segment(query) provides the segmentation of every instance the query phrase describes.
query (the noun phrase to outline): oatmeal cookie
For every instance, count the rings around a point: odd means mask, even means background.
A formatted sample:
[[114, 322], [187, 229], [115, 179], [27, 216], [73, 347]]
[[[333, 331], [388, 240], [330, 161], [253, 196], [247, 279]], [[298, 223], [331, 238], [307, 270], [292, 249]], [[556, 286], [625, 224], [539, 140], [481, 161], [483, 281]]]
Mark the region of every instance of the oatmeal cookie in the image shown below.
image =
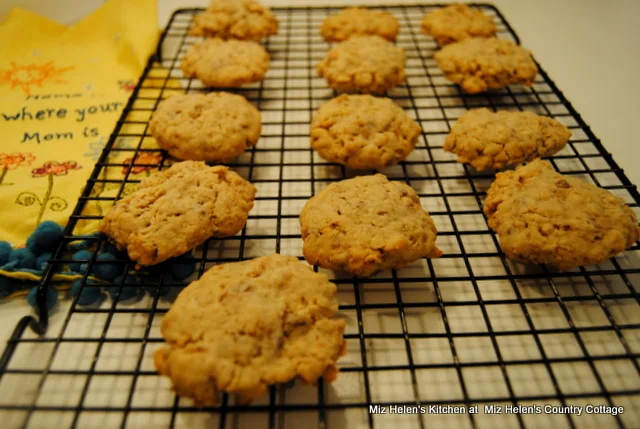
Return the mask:
[[559, 122], [551, 118], [537, 115], [531, 112], [525, 112], [505, 111], [493, 112], [486, 108], [470, 110], [457, 120], [446, 139], [444, 146], [444, 150], [458, 155], [458, 162], [470, 164], [478, 171], [489, 169], [497, 169], [530, 161], [536, 158], [549, 156], [563, 149], [571, 136], [569, 129]]
[[337, 287], [323, 274], [317, 273], [296, 258], [276, 254], [247, 261], [216, 265], [182, 291], [162, 321], [161, 332], [168, 345], [154, 353], [156, 371], [171, 378], [174, 389], [178, 395], [192, 398], [198, 406], [210, 406], [218, 404], [220, 391], [236, 394], [237, 402], [246, 403], [266, 394], [270, 385], [300, 378], [307, 383], [314, 384], [321, 375], [328, 381], [333, 381], [337, 375], [336, 360], [345, 353], [344, 320], [331, 318], [339, 311], [335, 297]]
[[465, 39], [473, 37], [495, 37], [497, 29], [493, 19], [485, 14], [481, 10], [462, 4], [455, 4], [449, 6], [437, 9], [425, 15], [421, 23], [421, 28], [424, 33], [433, 37], [441, 45], [452, 43]]
[[235, 87], [248, 83], [259, 81], [263, 79], [269, 67], [269, 56], [266, 50], [258, 43], [249, 41], [229, 40], [223, 40], [216, 37], [193, 45], [185, 55], [180, 66], [183, 73], [186, 77], [197, 77], [205, 86], [222, 88]]
[[606, 190], [572, 177], [557, 173], [547, 161], [535, 160], [515, 170], [497, 174], [496, 179], [488, 191], [483, 210], [488, 218], [489, 227], [497, 233], [505, 256], [524, 263], [544, 264], [566, 270], [582, 265], [599, 264], [628, 248], [640, 238], [636, 215], [623, 201]]
[[395, 41], [399, 30], [398, 20], [391, 13], [356, 7], [342, 9], [339, 13], [331, 15], [324, 20], [321, 27], [321, 34], [325, 41], [330, 42], [338, 42], [346, 40], [355, 35], [377, 35], [389, 41]]
[[221, 166], [208, 167], [204, 162], [184, 161], [173, 165], [169, 168], [143, 180], [136, 191], [120, 200], [108, 211], [98, 229], [114, 240], [118, 249], [126, 249], [130, 258], [142, 266], [154, 265], [175, 256], [183, 254], [211, 237], [225, 237], [235, 235], [243, 228], [253, 204], [256, 188], [227, 167]]
[[331, 184], [308, 201], [300, 214], [300, 221], [304, 256], [308, 262], [329, 269], [345, 271], [361, 277], [367, 277], [381, 270], [400, 268], [423, 257], [435, 258], [443, 254], [436, 246], [436, 229], [433, 221], [427, 212], [422, 209], [419, 198], [415, 191], [406, 184], [389, 181], [383, 174], [357, 177]]
[[510, 41], [491, 38], [470, 38], [459, 42], [447, 45], [433, 55], [447, 79], [460, 85], [463, 90], [468, 93], [477, 93], [493, 89], [502, 88], [512, 83], [516, 83], [531, 86], [537, 74], [538, 70], [530, 52]]
[[325, 78], [329, 86], [339, 91], [346, 92], [381, 93], [398, 85], [406, 80], [404, 68], [405, 60], [404, 50], [396, 46], [379, 36], [354, 36], [332, 48], [326, 56], [317, 66], [318, 74]]
[[258, 142], [261, 129], [261, 116], [258, 110], [242, 96], [224, 92], [214, 92], [207, 94], [190, 94], [173, 96], [160, 102], [149, 123], [150, 132], [156, 140], [159, 147], [168, 151], [173, 157], [183, 160], [199, 160], [213, 162], [228, 162]]
[[389, 98], [381, 98], [368, 95], [349, 95], [343, 94], [323, 104], [313, 117], [311, 124], [311, 146], [326, 160], [339, 163], [354, 169], [381, 169], [405, 159], [414, 149], [421, 131], [420, 126]]
[[193, 26], [188, 33], [195, 36], [214, 37], [225, 39], [233, 39], [258, 41], [268, 36], [278, 34], [278, 20], [270, 9], [252, 0], [214, 0], [206, 11], [195, 16]]

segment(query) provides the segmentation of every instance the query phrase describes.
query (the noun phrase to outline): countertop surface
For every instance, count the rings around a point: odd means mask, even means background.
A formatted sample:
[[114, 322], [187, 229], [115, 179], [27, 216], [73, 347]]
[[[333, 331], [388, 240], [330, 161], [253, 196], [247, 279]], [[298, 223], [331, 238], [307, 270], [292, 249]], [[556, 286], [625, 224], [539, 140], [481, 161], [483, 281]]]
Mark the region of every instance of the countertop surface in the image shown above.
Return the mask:
[[[640, 63], [636, 42], [640, 39], [640, 29], [636, 22], [640, 12], [640, 1], [570, 0], [494, 0], [493, 4], [498, 8], [520, 37], [522, 45], [531, 50], [538, 61], [600, 139], [633, 183], [640, 183], [640, 169], [635, 165], [639, 152], [637, 122], [640, 115], [640, 81], [636, 76]], [[65, 23], [72, 22], [102, 3], [101, 1], [39, 0], [9, 1], [0, 6], [0, 19], [4, 18], [9, 6], [19, 5]], [[0, 349], [3, 349], [18, 320], [30, 311], [23, 297], [0, 303]], [[208, 1], [159, 0], [158, 18], [160, 27], [165, 26], [173, 10], [182, 7], [207, 5]], [[359, 2], [345, 0], [335, 1], [308, 0], [297, 5], [355, 5]], [[52, 325], [60, 325], [67, 311], [68, 303], [63, 303], [52, 317]], [[370, 1], [366, 4], [416, 4], [416, 1]], [[290, 1], [263, 1], [270, 6], [284, 6], [296, 4]]]

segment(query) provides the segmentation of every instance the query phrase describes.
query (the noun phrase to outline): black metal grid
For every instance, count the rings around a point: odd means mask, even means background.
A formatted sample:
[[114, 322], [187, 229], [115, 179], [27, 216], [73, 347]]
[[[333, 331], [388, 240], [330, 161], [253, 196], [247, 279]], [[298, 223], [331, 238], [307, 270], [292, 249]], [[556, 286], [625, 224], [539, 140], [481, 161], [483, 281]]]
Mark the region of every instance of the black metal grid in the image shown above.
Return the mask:
[[[566, 124], [574, 133], [568, 146], [550, 160], [557, 170], [597, 184], [624, 198], [637, 214], [640, 195], [542, 68], [532, 88], [514, 86], [486, 95], [465, 95], [443, 77], [432, 58], [437, 44], [418, 30], [422, 15], [440, 5], [383, 7], [398, 18], [402, 29], [397, 43], [407, 51], [407, 83], [387, 93], [423, 126], [423, 138], [407, 161], [382, 171], [391, 178], [413, 185], [438, 226], [438, 246], [446, 252], [441, 259], [419, 261], [404, 269], [381, 273], [368, 279], [334, 278], [339, 288], [340, 313], [347, 321], [348, 355], [340, 361], [341, 373], [335, 383], [314, 388], [297, 383], [271, 389], [269, 396], [248, 407], [238, 406], [226, 395], [220, 407], [202, 410], [170, 393], [168, 380], [153, 371], [152, 351], [162, 344], [158, 324], [171, 303], [160, 293], [173, 286], [169, 295], [190, 281], [176, 282], [161, 270], [148, 278], [148, 292], [137, 302], [102, 301], [99, 306], [83, 307], [74, 302], [59, 328], [52, 325], [42, 338], [25, 328], [44, 333], [49, 317], [40, 299], [39, 322], [29, 315], [19, 323], [0, 361], [0, 416], [3, 428], [24, 427], [187, 428], [212, 427], [291, 428], [393, 427], [640, 427], [640, 303], [637, 287], [640, 268], [636, 246], [606, 263], [565, 272], [521, 265], [505, 258], [483, 215], [482, 201], [494, 175], [459, 165], [441, 147], [452, 124], [469, 108], [529, 110], [550, 116]], [[261, 142], [230, 165], [258, 188], [256, 204], [243, 231], [237, 237], [209, 241], [197, 250], [197, 277], [214, 264], [278, 252], [302, 257], [297, 215], [306, 200], [328, 184], [356, 173], [321, 159], [309, 148], [308, 122], [319, 105], [335, 95], [312, 69], [330, 48], [319, 36], [320, 21], [339, 8], [276, 8], [281, 32], [264, 43], [271, 56], [271, 68], [263, 82], [233, 90], [254, 102], [264, 116]], [[128, 192], [142, 175], [171, 162], [148, 135], [147, 120], [159, 101], [172, 93], [207, 91], [196, 81], [183, 78], [179, 70], [180, 57], [197, 39], [185, 35], [197, 10], [177, 10], [164, 33], [156, 56], [149, 63], [91, 176], [66, 229], [64, 242], [45, 275], [46, 284], [56, 266], [70, 262], [65, 245], [81, 238], [79, 224], [101, 218], [100, 211]], [[484, 414], [484, 404], [518, 405], [545, 404], [560, 406], [595, 404], [626, 407], [623, 415]], [[479, 414], [443, 414], [369, 415], [369, 405], [480, 405]], [[518, 41], [516, 34], [493, 6], [478, 5], [498, 22], [499, 37]], [[93, 249], [87, 271], [100, 264]], [[119, 292], [133, 284], [127, 279], [115, 285]], [[99, 249], [105, 238], [89, 237]], [[133, 270], [128, 260], [114, 262]]]

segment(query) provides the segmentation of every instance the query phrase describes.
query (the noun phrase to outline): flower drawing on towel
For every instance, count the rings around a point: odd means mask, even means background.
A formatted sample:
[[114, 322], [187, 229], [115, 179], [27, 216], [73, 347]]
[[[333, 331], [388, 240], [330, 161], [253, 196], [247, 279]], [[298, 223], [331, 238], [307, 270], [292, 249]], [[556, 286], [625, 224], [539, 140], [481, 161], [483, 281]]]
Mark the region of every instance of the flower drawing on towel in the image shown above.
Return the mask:
[[30, 153], [21, 153], [16, 152], [12, 153], [0, 153], [0, 185], [13, 185], [13, 183], [3, 183], [7, 173], [9, 170], [13, 170], [19, 167], [30, 166], [33, 161], [35, 160], [35, 156]]
[[119, 137], [116, 141], [114, 145], [114, 148], [119, 149], [130, 149], [134, 147], [134, 141], [136, 140], [130, 137]]
[[88, 157], [94, 161], [98, 160], [107, 141], [104, 136], [95, 141], [89, 143], [87, 152], [84, 153], [83, 156]]
[[119, 86], [119, 88], [128, 92], [132, 92], [134, 90], [136, 86], [136, 82], [133, 80], [118, 80], [117, 82]]
[[133, 174], [139, 174], [144, 172], [146, 176], [150, 176], [150, 171], [158, 168], [158, 165], [162, 159], [161, 154], [150, 152], [142, 152], [137, 154], [134, 158], [128, 158], [123, 161], [122, 166], [123, 164], [122, 174], [126, 174], [130, 171]]
[[41, 166], [33, 169], [31, 173], [33, 178], [47, 177], [48, 181], [47, 191], [41, 200], [34, 192], [23, 192], [18, 195], [15, 201], [18, 204], [24, 206], [30, 206], [37, 203], [40, 207], [36, 222], [37, 226], [41, 222], [43, 215], [47, 209], [54, 211], [64, 211], [68, 206], [67, 201], [60, 197], [52, 195], [54, 180], [54, 176], [60, 176], [67, 175], [70, 170], [78, 170], [82, 168], [76, 161], [66, 161], [61, 163], [56, 161], [48, 161]]
[[23, 65], [19, 65], [11, 61], [11, 68], [7, 69], [0, 69], [0, 84], [9, 84], [12, 89], [17, 87], [23, 90], [25, 94], [30, 95], [32, 86], [42, 87], [46, 83], [67, 83], [63, 80], [58, 77], [58, 76], [74, 68], [73, 66], [61, 68], [56, 68], [53, 61], [48, 62], [40, 65], [34, 63]]
[[83, 168], [75, 161], [67, 161], [60, 163], [56, 161], [50, 161], [43, 164], [42, 167], [39, 167], [32, 170], [32, 177], [42, 177], [48, 175], [53, 175], [58, 176], [67, 175], [69, 170], [77, 170]]

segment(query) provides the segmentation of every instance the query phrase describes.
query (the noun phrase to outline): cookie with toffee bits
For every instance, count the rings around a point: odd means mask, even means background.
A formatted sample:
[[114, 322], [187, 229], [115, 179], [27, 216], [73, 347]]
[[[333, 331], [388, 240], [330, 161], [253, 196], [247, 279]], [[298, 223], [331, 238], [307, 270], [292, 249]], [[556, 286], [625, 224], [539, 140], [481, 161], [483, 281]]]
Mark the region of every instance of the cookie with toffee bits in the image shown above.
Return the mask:
[[214, 0], [206, 11], [195, 16], [193, 26], [188, 33], [195, 36], [214, 37], [225, 39], [233, 39], [259, 41], [268, 36], [278, 34], [278, 20], [270, 9], [253, 0]]
[[159, 147], [169, 152], [171, 156], [183, 160], [194, 160], [226, 163], [256, 144], [260, 136], [261, 126], [261, 116], [258, 110], [242, 96], [225, 92], [213, 92], [206, 94], [189, 94], [173, 96], [160, 102], [149, 123], [149, 128]]
[[355, 7], [356, 8], [346, 8], [338, 13], [331, 15], [324, 20], [321, 27], [321, 34], [325, 41], [330, 42], [340, 42], [346, 40], [355, 35], [377, 35], [389, 41], [395, 41], [399, 30], [398, 21], [393, 15], [387, 12]]
[[496, 26], [492, 18], [484, 13], [479, 9], [470, 7], [463, 4], [456, 4], [440, 8], [426, 14], [421, 23], [422, 31], [426, 34], [434, 37], [439, 44], [443, 45], [474, 37], [495, 37], [497, 30]]
[[403, 49], [395, 46], [390, 42], [379, 36], [354, 36], [333, 47], [326, 56], [317, 66], [318, 74], [325, 78], [329, 86], [341, 92], [382, 93], [397, 86], [405, 81], [405, 54]]
[[303, 208], [300, 218], [304, 257], [309, 263], [330, 269], [344, 271], [360, 277], [367, 277], [381, 270], [401, 268], [423, 257], [434, 258], [443, 254], [436, 246], [436, 227], [431, 217], [421, 206], [419, 197], [413, 189], [404, 183], [388, 180], [385, 175], [377, 174], [349, 179], [331, 184], [309, 200]]
[[504, 253], [508, 257], [524, 263], [546, 264], [564, 271], [581, 265], [588, 265], [601, 263], [627, 249], [639, 239], [640, 233], [635, 213], [618, 197], [606, 190], [572, 177], [560, 174], [554, 170], [550, 163], [542, 160], [536, 160], [513, 171], [499, 173], [488, 191], [483, 210], [488, 218], [489, 227], [497, 233]]
[[197, 78], [206, 86], [210, 87], [223, 88], [237, 87], [245, 84], [263, 80], [271, 62], [266, 49], [256, 42], [235, 40], [224, 40], [215, 37], [193, 45], [186, 53], [180, 66], [183, 73], [186, 77]]
[[536, 115], [532, 112], [505, 111], [493, 112], [486, 108], [469, 110], [455, 123], [445, 141], [444, 150], [458, 155], [458, 162], [470, 164], [478, 171], [489, 169], [498, 169], [530, 161], [534, 159], [553, 155], [565, 147], [571, 135], [570, 130], [559, 122], [549, 117]]
[[538, 72], [537, 67], [529, 51], [517, 45], [510, 41], [492, 38], [469, 38], [456, 43], [447, 45], [433, 55], [435, 60], [447, 79], [460, 85], [463, 91], [472, 94], [505, 87], [510, 84], [515, 83], [531, 86]]
[[181, 396], [192, 398], [198, 406], [211, 406], [219, 404], [221, 391], [235, 394], [237, 403], [248, 403], [266, 394], [269, 386], [299, 378], [312, 385], [322, 376], [330, 383], [337, 375], [336, 360], [347, 351], [344, 336], [345, 321], [335, 318], [339, 307], [335, 299], [337, 288], [324, 274], [317, 273], [294, 257], [275, 254], [251, 260], [215, 266], [183, 290], [162, 321], [161, 331], [167, 345], [155, 352], [154, 359], [157, 371], [171, 379], [176, 393]]
[[99, 231], [110, 237], [119, 249], [126, 250], [130, 258], [140, 266], [154, 265], [184, 253], [203, 243], [207, 238], [233, 236], [242, 229], [253, 206], [256, 191], [255, 187], [225, 166], [208, 167], [204, 162], [185, 161], [176, 164], [143, 180], [135, 192], [116, 202], [106, 214], [99, 227]]
[[351, 95], [343, 94], [321, 105], [311, 121], [311, 146], [326, 160], [339, 163], [354, 169], [381, 169], [404, 160], [415, 148], [421, 131], [420, 126], [406, 114], [404, 110], [390, 99], [368, 95]]

